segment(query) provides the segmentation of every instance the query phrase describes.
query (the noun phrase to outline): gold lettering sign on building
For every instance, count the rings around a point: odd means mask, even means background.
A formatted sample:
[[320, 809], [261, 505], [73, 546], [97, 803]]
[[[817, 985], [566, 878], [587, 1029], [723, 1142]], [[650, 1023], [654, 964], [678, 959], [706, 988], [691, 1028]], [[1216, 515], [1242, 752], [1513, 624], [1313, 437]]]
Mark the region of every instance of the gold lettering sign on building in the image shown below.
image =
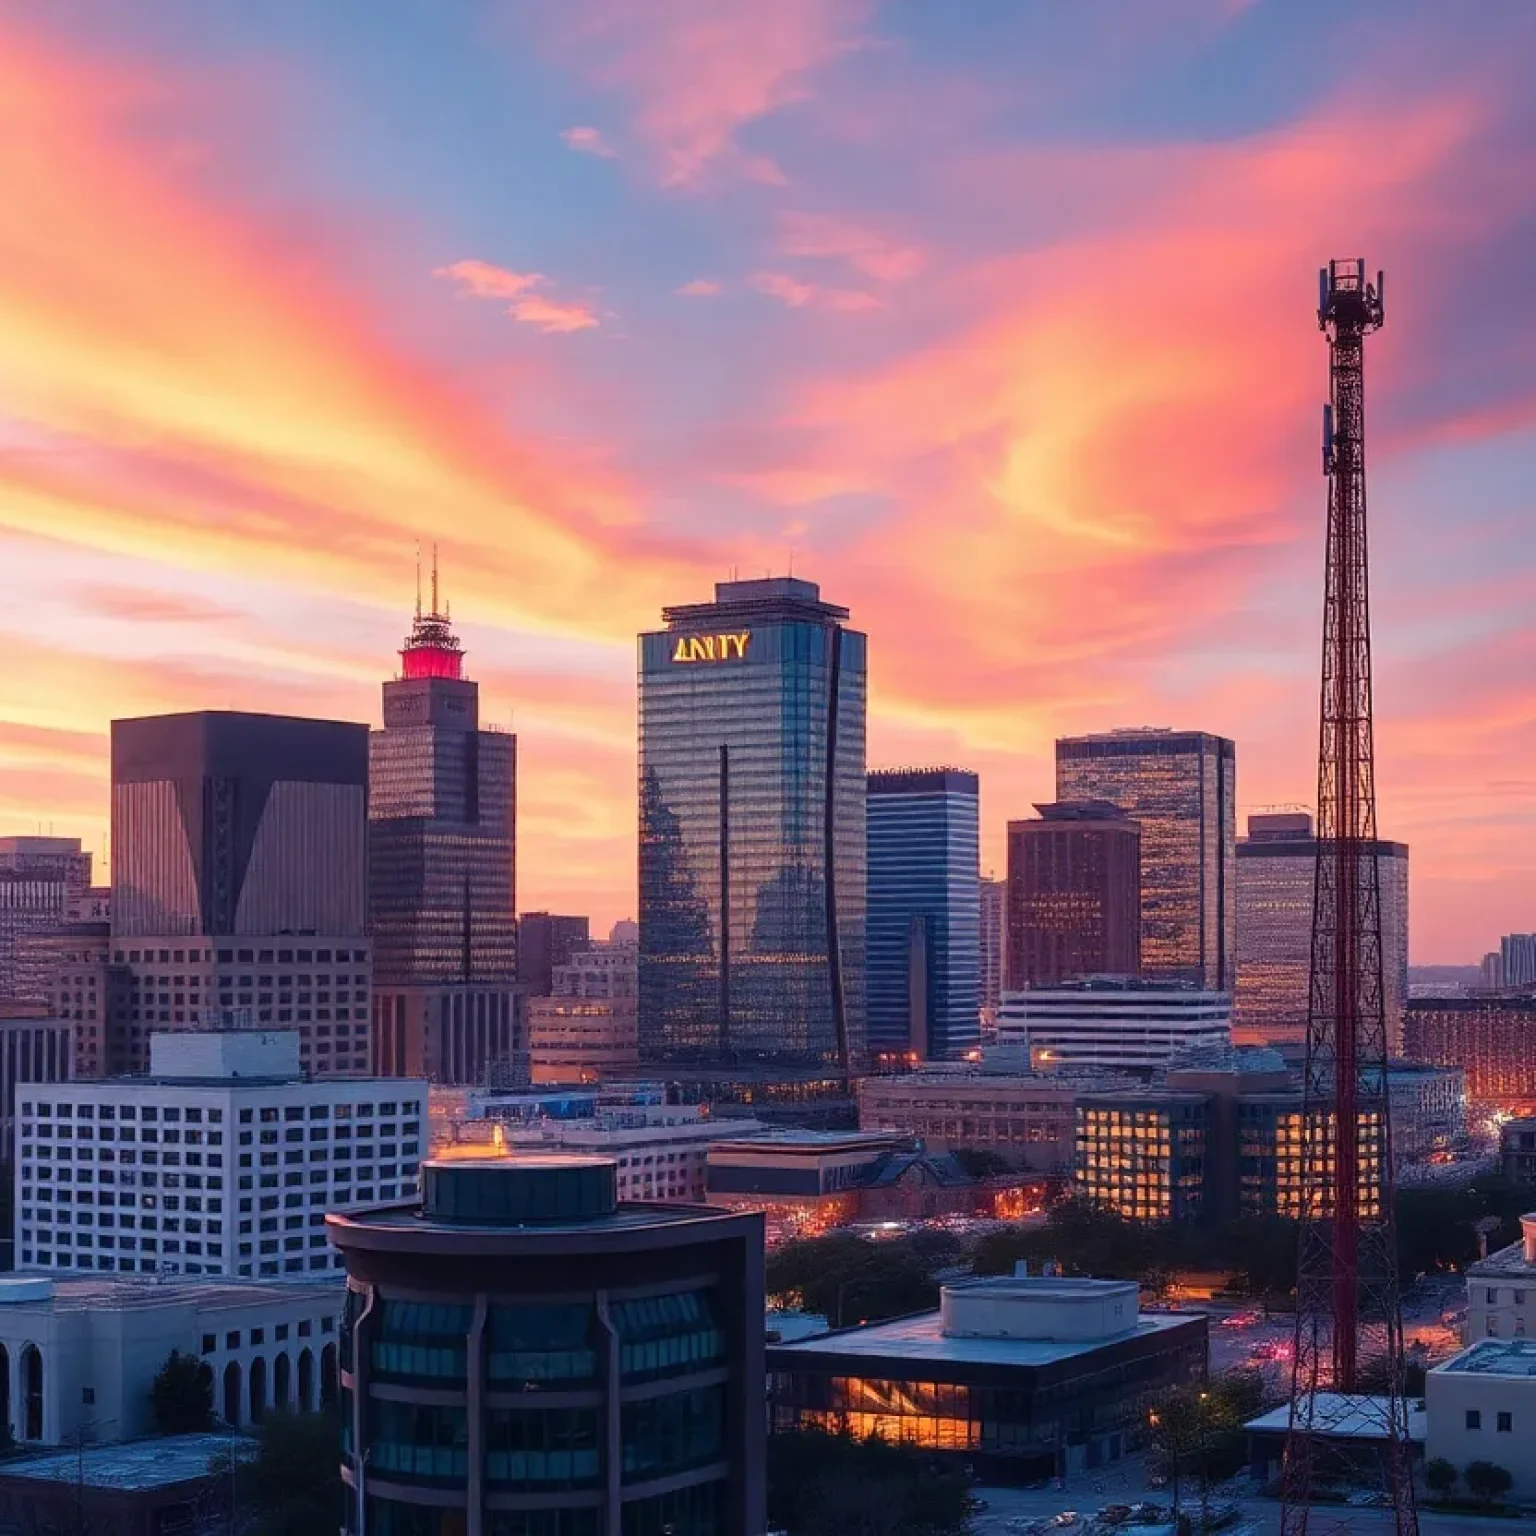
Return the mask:
[[674, 663], [716, 662], [744, 658], [750, 638], [750, 631], [730, 633], [679, 636], [672, 657]]

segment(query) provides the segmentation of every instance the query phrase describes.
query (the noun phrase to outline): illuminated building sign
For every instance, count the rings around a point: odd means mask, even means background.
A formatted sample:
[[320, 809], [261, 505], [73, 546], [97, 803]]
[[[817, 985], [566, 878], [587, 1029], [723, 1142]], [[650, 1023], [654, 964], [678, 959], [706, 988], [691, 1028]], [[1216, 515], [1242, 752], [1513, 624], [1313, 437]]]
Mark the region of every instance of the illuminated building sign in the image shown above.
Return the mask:
[[718, 662], [734, 659], [744, 659], [750, 637], [750, 630], [741, 632], [700, 635], [685, 635], [678, 638], [672, 657], [674, 663]]

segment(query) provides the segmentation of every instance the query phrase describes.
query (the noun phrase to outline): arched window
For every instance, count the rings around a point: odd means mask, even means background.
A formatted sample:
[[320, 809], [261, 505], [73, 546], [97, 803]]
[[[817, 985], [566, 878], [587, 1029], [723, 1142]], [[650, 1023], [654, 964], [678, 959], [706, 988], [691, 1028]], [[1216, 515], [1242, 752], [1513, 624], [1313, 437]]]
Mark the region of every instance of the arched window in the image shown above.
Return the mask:
[[298, 1407], [301, 1412], [311, 1412], [315, 1410], [316, 1404], [315, 1400], [314, 1359], [312, 1351], [307, 1347], [299, 1354], [297, 1371], [298, 1391]]
[[43, 1434], [44, 1385], [43, 1380], [43, 1363], [40, 1351], [35, 1345], [29, 1344], [24, 1347], [20, 1360], [20, 1386], [23, 1408], [22, 1439], [29, 1441], [42, 1440]]
[[291, 1398], [291, 1362], [286, 1352], [278, 1352], [273, 1363], [273, 1406], [280, 1409], [288, 1409], [292, 1407]]
[[238, 1362], [230, 1361], [225, 1369], [223, 1383], [223, 1417], [227, 1424], [237, 1427], [242, 1421], [242, 1393], [241, 1368]]
[[336, 1344], [326, 1344], [322, 1350], [321, 1363], [321, 1400], [322, 1406], [328, 1407], [335, 1403], [338, 1389], [337, 1360]]
[[253, 1423], [259, 1423], [263, 1419], [267, 1406], [267, 1373], [265, 1359], [258, 1357], [251, 1361], [249, 1369], [249, 1392], [250, 1418]]

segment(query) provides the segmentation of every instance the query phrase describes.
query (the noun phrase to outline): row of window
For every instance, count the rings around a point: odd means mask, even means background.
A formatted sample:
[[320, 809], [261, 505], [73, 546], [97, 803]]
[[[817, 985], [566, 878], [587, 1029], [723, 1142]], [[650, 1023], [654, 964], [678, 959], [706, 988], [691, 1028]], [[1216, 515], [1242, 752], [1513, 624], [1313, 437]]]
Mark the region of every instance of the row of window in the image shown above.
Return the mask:
[[[217, 962], [221, 964], [333, 964], [366, 964], [369, 957], [368, 950], [324, 949], [282, 949], [276, 950], [218, 949]], [[190, 949], [128, 950], [118, 949], [113, 956], [117, 964], [188, 964], [211, 963], [215, 957], [213, 949]], [[360, 976], [356, 979], [361, 983], [365, 979]]]
[[[1496, 1411], [1496, 1433], [1511, 1433], [1513, 1428], [1513, 1415], [1511, 1411]], [[1478, 1409], [1466, 1409], [1465, 1414], [1465, 1429], [1472, 1431], [1482, 1430], [1482, 1411]]]
[[[243, 1343], [254, 1348], [266, 1343], [266, 1328], [254, 1327], [243, 1333], [240, 1329], [225, 1332], [223, 1348], [233, 1351], [241, 1350]], [[325, 1315], [316, 1320], [302, 1319], [292, 1326], [298, 1338], [311, 1337], [314, 1331], [327, 1336], [335, 1331], [335, 1317]], [[216, 1352], [219, 1347], [217, 1333], [204, 1333], [201, 1337], [200, 1352], [205, 1355]], [[274, 1340], [281, 1343], [290, 1337], [290, 1323], [279, 1323], [272, 1330]]]

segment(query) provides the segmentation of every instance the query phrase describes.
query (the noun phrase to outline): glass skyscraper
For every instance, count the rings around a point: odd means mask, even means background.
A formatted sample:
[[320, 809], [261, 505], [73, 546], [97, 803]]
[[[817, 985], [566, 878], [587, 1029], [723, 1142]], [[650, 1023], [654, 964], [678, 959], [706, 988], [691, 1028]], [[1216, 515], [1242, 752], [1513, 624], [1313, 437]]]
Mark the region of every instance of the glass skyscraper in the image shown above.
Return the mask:
[[369, 914], [374, 943], [374, 1070], [385, 1075], [428, 1077], [442, 1083], [480, 1082], [490, 1067], [508, 1063], [517, 1044], [515, 882], [515, 736], [480, 725], [478, 684], [463, 676], [463, 653], [446, 615], [438, 612], [435, 569], [431, 612], [417, 610], [411, 634], [401, 650], [401, 675], [383, 684], [383, 729], [369, 736]]
[[1208, 989], [1230, 991], [1235, 981], [1235, 746], [1231, 740], [1207, 733], [1148, 728], [1061, 739], [1056, 742], [1056, 792], [1058, 801], [1106, 800], [1131, 816], [1141, 826], [1142, 974], [1151, 979], [1183, 979]]
[[666, 629], [639, 638], [639, 1031], [643, 1059], [705, 1065], [858, 1065], [865, 1045], [865, 776], [866, 636], [845, 627], [848, 610], [821, 600], [818, 585], [792, 577], [717, 583], [715, 602], [665, 608]]
[[979, 781], [975, 773], [949, 768], [870, 772], [867, 783], [868, 910], [867, 915], [867, 1028], [870, 1056], [877, 1061], [914, 1054], [920, 1059], [961, 1059], [979, 1045], [980, 973]]
[[[1238, 974], [1234, 1003], [1234, 1031], [1240, 1042], [1303, 1043], [1308, 1019], [1314, 886], [1318, 845], [1310, 813], [1298, 811], [1249, 816], [1247, 838], [1237, 844], [1237, 940]], [[1407, 993], [1408, 943], [1408, 846], [1379, 839], [1368, 850], [1376, 858], [1381, 901], [1383, 989], [1389, 1045], [1394, 1053], [1400, 1050]]]

